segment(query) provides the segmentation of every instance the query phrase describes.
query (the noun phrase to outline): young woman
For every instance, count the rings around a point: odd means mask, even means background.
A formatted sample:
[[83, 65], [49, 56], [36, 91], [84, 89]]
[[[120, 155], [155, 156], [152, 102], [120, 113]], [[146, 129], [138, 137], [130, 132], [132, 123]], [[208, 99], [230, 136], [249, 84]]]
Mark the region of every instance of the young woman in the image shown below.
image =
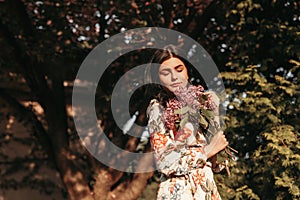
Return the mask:
[[[158, 84], [156, 91], [158, 91], [156, 97], [151, 100], [147, 110], [148, 122], [148, 126], [150, 133], [150, 140], [155, 156], [157, 166], [162, 175], [161, 181], [156, 199], [184, 200], [195, 199], [199, 200], [206, 199], [221, 199], [213, 178], [212, 163], [208, 161], [227, 146], [228, 143], [222, 131], [218, 131], [218, 129], [211, 129], [213, 123], [217, 121], [218, 110], [217, 105], [213, 100], [217, 100], [216, 96], [205, 92], [202, 86], [195, 86], [190, 84], [189, 77], [189, 64], [176, 53], [176, 48], [168, 47], [164, 50], [158, 50], [154, 55], [151, 63], [157, 63], [158, 65], [151, 64], [146, 72], [148, 81]], [[214, 136], [209, 138], [209, 134]], [[211, 118], [209, 116], [216, 116]]]

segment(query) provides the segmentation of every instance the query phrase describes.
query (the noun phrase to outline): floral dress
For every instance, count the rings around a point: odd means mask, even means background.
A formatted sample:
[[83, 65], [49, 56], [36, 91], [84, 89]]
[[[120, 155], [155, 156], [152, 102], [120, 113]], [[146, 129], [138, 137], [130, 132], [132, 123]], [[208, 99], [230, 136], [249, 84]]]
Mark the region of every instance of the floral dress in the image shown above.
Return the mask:
[[158, 192], [157, 197], [158, 200], [207, 200], [211, 199], [214, 200], [220, 200], [221, 198], [217, 190], [216, 184], [213, 179], [213, 173], [211, 167], [211, 163], [206, 161], [207, 159], [202, 147], [207, 144], [205, 137], [199, 132], [195, 135], [182, 135], [178, 137], [174, 131], [167, 129], [162, 117], [163, 108], [157, 100], [153, 99], [150, 104], [147, 110], [148, 120], [149, 118], [148, 124], [150, 135], [150, 140], [154, 153], [157, 166], [162, 175], [161, 181]]

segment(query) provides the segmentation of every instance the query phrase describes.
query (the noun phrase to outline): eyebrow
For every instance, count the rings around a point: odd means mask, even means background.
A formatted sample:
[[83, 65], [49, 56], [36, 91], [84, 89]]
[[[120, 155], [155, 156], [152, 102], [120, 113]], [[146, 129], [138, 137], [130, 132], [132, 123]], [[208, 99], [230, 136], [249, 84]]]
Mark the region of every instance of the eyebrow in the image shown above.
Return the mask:
[[173, 68], [177, 69], [179, 69], [177, 68], [184, 66], [181, 64], [178, 65]]
[[[170, 69], [169, 68], [171, 67], [167, 66], [166, 67], [161, 69], [160, 71], [166, 70], [169, 71]], [[174, 69], [178, 69], [178, 68], [183, 66], [183, 64], [180, 64], [176, 66], [175, 65]]]

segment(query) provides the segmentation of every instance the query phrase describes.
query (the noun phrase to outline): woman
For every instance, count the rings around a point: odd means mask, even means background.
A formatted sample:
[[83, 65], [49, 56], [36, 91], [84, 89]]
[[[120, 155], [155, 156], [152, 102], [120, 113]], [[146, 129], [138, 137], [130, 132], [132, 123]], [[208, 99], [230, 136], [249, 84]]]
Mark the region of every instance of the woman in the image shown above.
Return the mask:
[[[209, 94], [205, 93], [202, 86], [194, 86], [189, 83], [189, 71], [188, 63], [177, 54], [174, 48], [171, 46], [163, 50], [159, 50], [153, 55], [152, 63], [158, 63], [158, 65], [151, 64], [146, 72], [148, 81], [152, 83], [159, 83], [157, 97], [152, 99], [147, 110], [148, 122], [148, 126], [150, 133], [150, 140], [155, 156], [157, 166], [162, 175], [161, 181], [156, 199], [176, 199], [180, 200], [197, 199], [221, 199], [213, 179], [212, 164], [207, 160], [212, 158], [219, 152], [223, 150], [228, 144], [223, 132], [208, 128], [217, 120], [218, 110], [212, 101], [213, 96]], [[207, 118], [202, 113], [210, 113], [207, 111], [214, 111], [214, 119]], [[199, 108], [195, 109], [196, 104]], [[211, 138], [209, 134], [213, 135]], [[201, 97], [203, 101], [200, 101]]]

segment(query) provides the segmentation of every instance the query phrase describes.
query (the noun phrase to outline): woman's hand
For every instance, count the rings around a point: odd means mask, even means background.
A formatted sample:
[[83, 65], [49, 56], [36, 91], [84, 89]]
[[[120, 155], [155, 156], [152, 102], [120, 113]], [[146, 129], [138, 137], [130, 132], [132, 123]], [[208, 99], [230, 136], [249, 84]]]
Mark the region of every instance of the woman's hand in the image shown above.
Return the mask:
[[221, 131], [220, 130], [217, 134], [212, 137], [210, 144], [209, 144], [203, 148], [207, 156], [207, 158], [210, 158], [225, 148], [228, 144], [228, 142], [223, 132]]

